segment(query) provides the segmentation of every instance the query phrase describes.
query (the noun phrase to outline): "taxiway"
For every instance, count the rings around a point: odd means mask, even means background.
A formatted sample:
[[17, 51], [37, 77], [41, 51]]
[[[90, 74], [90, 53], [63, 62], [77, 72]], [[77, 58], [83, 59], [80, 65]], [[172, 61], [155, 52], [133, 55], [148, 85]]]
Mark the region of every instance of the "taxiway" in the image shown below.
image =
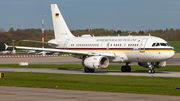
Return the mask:
[[171, 96], [146, 94], [141, 94], [123, 93], [105, 92], [87, 91], [69, 90], [52, 89], [42, 88], [35, 88], [17, 87], [12, 87], [0, 86], [1, 91], [0, 94], [0, 99], [3, 101], [121, 101], [119, 100], [128, 101], [179, 101], [180, 97], [178, 96]]

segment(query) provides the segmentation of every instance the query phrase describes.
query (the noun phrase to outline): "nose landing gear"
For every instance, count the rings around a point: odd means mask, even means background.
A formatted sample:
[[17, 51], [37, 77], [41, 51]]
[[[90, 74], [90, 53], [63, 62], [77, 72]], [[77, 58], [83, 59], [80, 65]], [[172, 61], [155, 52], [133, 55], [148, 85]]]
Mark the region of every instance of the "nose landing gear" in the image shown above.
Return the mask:
[[155, 63], [153, 62], [149, 62], [149, 72], [148, 70], [149, 74], [151, 74], [155, 73], [154, 67]]
[[155, 73], [155, 70], [153, 69], [149, 69], [148, 73], [149, 71], [149, 74], [151, 74]]

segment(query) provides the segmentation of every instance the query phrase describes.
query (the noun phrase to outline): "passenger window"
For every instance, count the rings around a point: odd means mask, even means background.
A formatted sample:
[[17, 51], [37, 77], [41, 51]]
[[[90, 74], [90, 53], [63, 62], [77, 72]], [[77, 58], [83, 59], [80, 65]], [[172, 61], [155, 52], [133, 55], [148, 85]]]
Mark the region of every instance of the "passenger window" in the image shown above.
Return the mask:
[[154, 47], [156, 44], [157, 43], [153, 43], [152, 46]]
[[159, 42], [158, 44], [157, 42], [156, 46], [160, 46]]

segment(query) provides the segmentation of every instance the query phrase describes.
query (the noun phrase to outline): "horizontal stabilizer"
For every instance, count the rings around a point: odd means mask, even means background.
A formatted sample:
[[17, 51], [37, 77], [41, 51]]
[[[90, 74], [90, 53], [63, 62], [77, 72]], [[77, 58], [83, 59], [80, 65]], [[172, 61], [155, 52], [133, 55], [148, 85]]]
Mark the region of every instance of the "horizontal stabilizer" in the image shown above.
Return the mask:
[[59, 45], [59, 43], [53, 43], [55, 42], [52, 43], [39, 41], [27, 40], [21, 40], [27, 42], [28, 42], [41, 43], [48, 44]]

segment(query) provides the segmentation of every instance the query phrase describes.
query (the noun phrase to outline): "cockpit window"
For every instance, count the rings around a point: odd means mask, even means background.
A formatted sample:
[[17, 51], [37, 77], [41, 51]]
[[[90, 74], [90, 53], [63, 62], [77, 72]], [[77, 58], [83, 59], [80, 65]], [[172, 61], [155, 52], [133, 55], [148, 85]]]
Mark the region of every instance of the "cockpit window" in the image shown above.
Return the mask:
[[152, 46], [154, 47], [156, 44], [157, 43], [153, 43]]
[[160, 42], [161, 46], [166, 46], [166, 43], [161, 43]]
[[152, 47], [159, 46], [169, 46], [169, 44], [167, 43], [154, 43], [153, 42]]
[[158, 44], [157, 42], [156, 46], [160, 46], [159, 42]]

